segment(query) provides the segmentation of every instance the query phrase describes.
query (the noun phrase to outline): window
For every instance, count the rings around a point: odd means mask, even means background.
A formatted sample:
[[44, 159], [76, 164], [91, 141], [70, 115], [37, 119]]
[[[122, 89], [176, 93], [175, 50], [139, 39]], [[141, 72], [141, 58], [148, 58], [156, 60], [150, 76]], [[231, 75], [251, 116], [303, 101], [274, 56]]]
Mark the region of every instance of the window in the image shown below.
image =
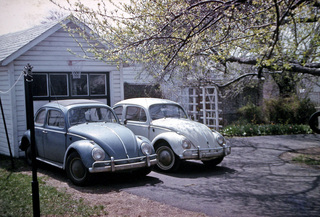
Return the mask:
[[133, 106], [128, 106], [127, 108], [126, 115], [126, 119], [129, 120], [133, 121], [146, 122], [147, 118], [146, 120], [146, 114], [144, 110], [142, 108]]
[[71, 125], [72, 126], [85, 123], [100, 122], [109, 122], [116, 123], [117, 121], [111, 109], [103, 107], [79, 107], [71, 109], [68, 113], [70, 126]]
[[47, 110], [43, 109], [37, 113], [35, 120], [35, 125], [41, 126], [44, 125], [45, 119], [46, 111]]
[[114, 108], [114, 111], [120, 121], [122, 121], [122, 113], [123, 107], [121, 106]]
[[83, 74], [79, 77], [81, 78], [73, 78], [73, 76], [71, 75], [70, 74], [71, 80], [72, 96], [87, 96], [88, 94], [88, 76], [87, 74]]
[[51, 96], [68, 96], [68, 84], [67, 75], [65, 74], [50, 74], [50, 92]]
[[33, 83], [32, 88], [33, 96], [47, 97], [48, 95], [48, 91], [47, 74], [34, 74], [33, 77]]
[[152, 120], [154, 120], [164, 118], [187, 118], [187, 116], [183, 109], [178, 105], [170, 104], [156, 104], [151, 106], [150, 105], [149, 112]]
[[105, 95], [106, 93], [106, 75], [104, 74], [92, 74], [89, 76], [90, 80], [90, 95]]
[[47, 121], [48, 126], [51, 126], [60, 128], [64, 128], [65, 124], [64, 116], [60, 111], [54, 110], [50, 110], [48, 113], [48, 123]]
[[77, 98], [98, 99], [107, 98], [107, 102], [110, 103], [110, 99], [108, 95], [109, 87], [108, 83], [109, 79], [108, 73], [81, 73], [80, 78], [74, 78], [70, 72], [52, 73], [42, 73], [38, 72], [33, 74], [33, 95], [35, 100], [52, 100], [72, 98]]

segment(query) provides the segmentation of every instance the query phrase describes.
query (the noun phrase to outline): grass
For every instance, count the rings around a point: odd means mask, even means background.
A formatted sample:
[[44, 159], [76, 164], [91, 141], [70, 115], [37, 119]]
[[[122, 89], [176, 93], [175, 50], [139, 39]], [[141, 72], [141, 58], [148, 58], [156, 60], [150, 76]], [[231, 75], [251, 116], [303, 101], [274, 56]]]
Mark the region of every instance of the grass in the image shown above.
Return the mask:
[[226, 127], [222, 129], [221, 133], [226, 136], [253, 136], [274, 135], [279, 135], [298, 134], [308, 134], [312, 133], [312, 131], [308, 125], [289, 125], [275, 124], [257, 125], [251, 124], [248, 124], [244, 125], [231, 125]]
[[[12, 171], [11, 166], [11, 162], [9, 157], [0, 155], [0, 208], [1, 212], [0, 216], [33, 216], [32, 193], [31, 185], [32, 177], [29, 175], [23, 174], [18, 170], [24, 166], [24, 162], [19, 159], [14, 159], [15, 168], [20, 168]], [[40, 208], [40, 212], [42, 216], [88, 216], [105, 215], [104, 208], [103, 206], [88, 206], [83, 199], [77, 200], [73, 199], [70, 194], [58, 191], [56, 188], [45, 185], [45, 179], [41, 177], [38, 177], [39, 186]]]
[[320, 159], [318, 159], [315, 157], [313, 157], [309, 155], [305, 155], [301, 154], [303, 155], [298, 155], [298, 156], [293, 158], [292, 160], [298, 163], [301, 163], [309, 165], [320, 165]]

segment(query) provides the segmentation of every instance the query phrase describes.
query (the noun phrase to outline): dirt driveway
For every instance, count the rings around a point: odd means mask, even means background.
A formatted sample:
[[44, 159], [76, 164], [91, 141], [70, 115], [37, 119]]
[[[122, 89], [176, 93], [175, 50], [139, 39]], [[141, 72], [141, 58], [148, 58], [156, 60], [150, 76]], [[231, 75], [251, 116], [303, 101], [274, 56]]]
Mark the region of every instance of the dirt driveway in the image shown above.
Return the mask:
[[[46, 184], [57, 188], [59, 191], [68, 193], [76, 200], [82, 199], [92, 205], [104, 205], [104, 213], [108, 213], [107, 216], [128, 216], [132, 217], [145, 216], [150, 216], [154, 217], [156, 216], [195, 217], [203, 217], [207, 215], [199, 213], [177, 208], [170, 205], [151, 200], [147, 198], [136, 196], [136, 195], [119, 190], [118, 186], [124, 183], [134, 185], [136, 182], [146, 184], [148, 181], [148, 177], [141, 178], [137, 178], [125, 175], [116, 175], [111, 177], [103, 175], [98, 176], [93, 180], [94, 182], [91, 186], [83, 187], [79, 187], [72, 184], [71, 181], [67, 179], [65, 174], [58, 169], [48, 165], [40, 164], [38, 170], [38, 177], [43, 177]], [[31, 170], [27, 170], [22, 173], [32, 175]]]
[[[57, 187], [61, 191], [69, 193], [76, 199], [82, 199], [94, 205], [103, 205], [109, 216], [207, 216], [206, 214], [198, 212], [194, 212], [168, 205], [170, 200], [166, 200], [164, 195], [164, 202], [158, 202], [151, 199], [150, 193], [145, 196], [136, 196], [141, 194], [130, 193], [121, 186], [128, 186], [127, 189], [134, 189], [134, 191], [139, 191], [139, 189], [154, 189], [160, 187], [165, 187], [161, 180], [156, 178], [158, 176], [155, 172], [150, 176], [140, 179], [133, 177], [120, 176], [108, 177], [101, 176], [96, 179], [96, 183], [88, 187], [78, 187], [73, 185], [60, 170], [42, 165], [39, 169], [39, 176], [43, 175], [48, 177], [46, 179], [46, 184]], [[281, 150], [277, 150], [277, 153], [283, 153], [273, 157], [280, 158], [285, 162], [293, 164], [292, 158], [298, 154], [302, 154], [315, 156], [315, 154], [320, 154], [320, 141], [317, 145], [311, 145], [307, 140], [310, 136], [300, 135], [294, 136], [261, 137], [243, 138], [233, 138], [229, 140], [235, 143], [240, 141], [239, 145], [233, 150], [232, 155], [227, 161], [228, 166], [236, 165], [245, 155], [240, 158], [237, 152], [243, 149], [252, 150], [263, 147], [263, 151], [256, 157], [262, 157], [267, 147], [264, 146], [267, 142], [271, 145], [281, 145]], [[320, 140], [320, 136], [316, 136], [316, 143]], [[308, 167], [304, 165], [296, 165], [296, 167]], [[250, 149], [247, 148], [247, 145], [250, 140]], [[239, 174], [244, 174], [246, 173], [243, 169]], [[288, 141], [287, 144], [279, 141]], [[249, 158], [257, 159], [249, 155]], [[185, 186], [191, 188], [196, 186]], [[247, 168], [251, 171], [252, 167]]]

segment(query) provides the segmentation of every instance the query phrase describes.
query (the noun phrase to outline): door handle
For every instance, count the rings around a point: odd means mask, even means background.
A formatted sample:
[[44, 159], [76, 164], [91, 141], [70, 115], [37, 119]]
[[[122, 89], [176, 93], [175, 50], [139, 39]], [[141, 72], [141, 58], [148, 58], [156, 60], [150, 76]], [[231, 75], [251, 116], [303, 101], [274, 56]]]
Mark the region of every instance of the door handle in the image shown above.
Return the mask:
[[45, 134], [47, 134], [47, 131], [43, 130], [42, 132]]

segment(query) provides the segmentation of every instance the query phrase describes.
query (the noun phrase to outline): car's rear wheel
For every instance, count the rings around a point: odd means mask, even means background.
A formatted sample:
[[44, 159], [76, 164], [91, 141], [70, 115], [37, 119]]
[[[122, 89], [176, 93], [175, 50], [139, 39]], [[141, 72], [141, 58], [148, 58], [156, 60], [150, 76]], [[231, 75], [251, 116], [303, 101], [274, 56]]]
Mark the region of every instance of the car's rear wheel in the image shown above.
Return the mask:
[[156, 151], [158, 158], [157, 168], [158, 168], [161, 170], [169, 172], [175, 171], [179, 168], [181, 160], [179, 158], [173, 151], [169, 145], [165, 143], [160, 143], [160, 144], [156, 146]]
[[25, 158], [28, 165], [32, 165], [32, 156], [31, 145], [29, 144], [25, 151]]
[[76, 185], [82, 186], [87, 184], [90, 176], [90, 174], [88, 170], [84, 165], [81, 159], [81, 158], [77, 152], [73, 152], [68, 156], [66, 164], [66, 172], [69, 179]]
[[202, 161], [204, 165], [208, 166], [209, 167], [214, 167], [221, 163], [224, 158], [225, 157], [220, 157], [215, 159], [209, 160], [204, 160]]

